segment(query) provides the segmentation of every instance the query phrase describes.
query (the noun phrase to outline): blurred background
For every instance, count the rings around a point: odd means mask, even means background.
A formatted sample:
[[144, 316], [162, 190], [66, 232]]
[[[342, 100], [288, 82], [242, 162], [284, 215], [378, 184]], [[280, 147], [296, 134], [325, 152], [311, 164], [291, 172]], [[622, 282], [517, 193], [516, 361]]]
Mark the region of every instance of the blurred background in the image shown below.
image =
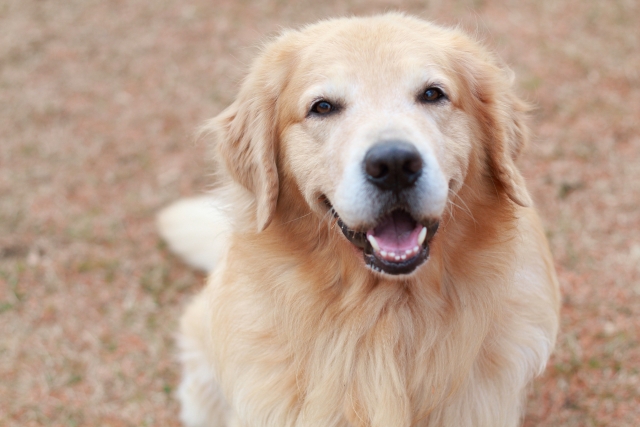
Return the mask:
[[499, 54], [515, 70], [517, 91], [537, 107], [530, 120], [535, 137], [519, 162], [544, 221], [563, 291], [562, 324], [557, 349], [544, 375], [532, 387], [525, 426], [640, 426], [640, 415], [640, 85], [640, 3], [636, 0], [497, 1], [483, 0], [382, 1], [370, 0], [279, 1], [163, 0], [147, 2], [128, 0], [1, 0], [0, 11], [0, 426], [150, 425], [177, 426], [178, 406], [173, 396], [179, 378], [173, 339], [182, 307], [202, 286], [205, 277], [186, 268], [163, 247], [154, 229], [154, 214], [179, 197], [203, 193], [211, 183], [206, 144], [194, 138], [195, 128], [230, 104], [261, 41], [286, 27], [295, 27], [327, 17], [401, 10], [442, 24], [461, 26]]

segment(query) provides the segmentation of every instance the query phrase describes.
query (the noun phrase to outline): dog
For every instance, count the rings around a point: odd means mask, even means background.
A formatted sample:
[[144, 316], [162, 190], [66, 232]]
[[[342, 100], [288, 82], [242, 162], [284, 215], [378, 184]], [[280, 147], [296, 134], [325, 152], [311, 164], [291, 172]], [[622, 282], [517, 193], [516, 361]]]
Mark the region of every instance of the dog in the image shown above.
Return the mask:
[[331, 19], [297, 30], [288, 30], [266, 44], [243, 81], [236, 100], [204, 127], [212, 136], [220, 186], [205, 198], [182, 201], [159, 214], [160, 234], [192, 264], [211, 272], [205, 289], [190, 303], [181, 321], [179, 345], [183, 374], [178, 393], [183, 423], [188, 426], [457, 427], [514, 427], [522, 423], [527, 386], [544, 369], [555, 343], [559, 313], [559, 287], [545, 235], [516, 162], [529, 136], [526, 118], [529, 106], [514, 94], [511, 72], [490, 52], [459, 30], [441, 27], [407, 15], [392, 13], [377, 16]]

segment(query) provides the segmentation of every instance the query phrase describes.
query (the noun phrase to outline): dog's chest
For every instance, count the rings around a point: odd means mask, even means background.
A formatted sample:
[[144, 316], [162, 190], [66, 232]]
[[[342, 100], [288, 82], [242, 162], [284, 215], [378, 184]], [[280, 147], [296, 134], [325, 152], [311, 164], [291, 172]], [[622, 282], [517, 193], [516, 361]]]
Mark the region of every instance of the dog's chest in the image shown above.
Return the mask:
[[[257, 346], [256, 335], [251, 337], [238, 348], [256, 347], [242, 356], [251, 368], [252, 375], [235, 376], [236, 388], [251, 389], [246, 404], [258, 408], [269, 402], [271, 416], [279, 414], [279, 422], [255, 425], [278, 425], [289, 426], [316, 425], [342, 427], [365, 426], [394, 426], [403, 427], [427, 425], [429, 412], [450, 393], [452, 384], [463, 375], [466, 366], [459, 362], [455, 371], [444, 371], [455, 362], [455, 355], [448, 354], [446, 340], [438, 335], [446, 331], [438, 319], [417, 318], [411, 307], [374, 306], [349, 311], [330, 313], [326, 307], [322, 316], [313, 310], [298, 312], [303, 317], [289, 318], [272, 314], [273, 323], [259, 322], [264, 326], [270, 323], [271, 327], [258, 333], [264, 340]], [[424, 331], [427, 324], [432, 326], [432, 331]], [[244, 368], [237, 366], [236, 373]], [[277, 395], [277, 402], [272, 398]]]

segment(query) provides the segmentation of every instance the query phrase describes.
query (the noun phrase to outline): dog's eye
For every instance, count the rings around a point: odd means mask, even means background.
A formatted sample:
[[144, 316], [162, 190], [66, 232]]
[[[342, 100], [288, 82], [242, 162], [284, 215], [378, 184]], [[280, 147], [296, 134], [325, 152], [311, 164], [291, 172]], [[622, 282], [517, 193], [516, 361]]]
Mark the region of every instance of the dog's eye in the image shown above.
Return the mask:
[[335, 111], [335, 107], [332, 104], [325, 100], [320, 100], [318, 101], [312, 105], [310, 112], [313, 113], [321, 115], [325, 115]]
[[442, 90], [436, 87], [428, 87], [423, 93], [421, 97], [422, 102], [432, 103], [440, 100], [446, 98], [446, 96]]

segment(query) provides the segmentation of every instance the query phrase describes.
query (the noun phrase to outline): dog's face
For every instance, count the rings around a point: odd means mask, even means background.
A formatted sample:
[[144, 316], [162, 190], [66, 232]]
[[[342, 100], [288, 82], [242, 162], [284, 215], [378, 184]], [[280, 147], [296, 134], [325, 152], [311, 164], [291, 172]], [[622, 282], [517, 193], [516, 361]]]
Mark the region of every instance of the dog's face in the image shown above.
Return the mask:
[[[398, 15], [387, 15], [382, 17], [324, 22], [297, 33], [285, 35], [271, 45], [255, 66], [235, 104], [218, 119], [224, 132], [220, 149], [231, 175], [256, 194], [259, 226], [265, 227], [277, 207], [278, 183], [285, 178], [293, 181], [315, 215], [335, 217], [347, 240], [363, 253], [365, 264], [378, 272], [394, 275], [410, 274], [428, 258], [429, 246], [450, 200], [468, 179], [470, 163], [480, 159], [498, 184], [512, 200], [525, 206], [530, 201], [513, 161], [523, 141], [523, 124], [514, 111], [521, 107], [511, 94], [503, 72], [490, 62], [490, 57], [459, 33]], [[249, 168], [238, 169], [239, 162], [249, 163]]]
[[[375, 40], [376, 28], [353, 29], [328, 36], [324, 43], [311, 46], [303, 51], [282, 95], [282, 104], [289, 108], [281, 113], [290, 118], [290, 124], [281, 133], [282, 153], [308, 204], [320, 214], [332, 208], [346, 237], [364, 251], [366, 263], [376, 270], [392, 274], [410, 273], [428, 257], [428, 242], [435, 232], [448, 199], [449, 185], [463, 182], [471, 147], [469, 117], [452, 103], [460, 90], [443, 70], [445, 61], [430, 42], [411, 32], [388, 33], [383, 40]], [[327, 49], [326, 45], [337, 45], [350, 39], [343, 49]]]

